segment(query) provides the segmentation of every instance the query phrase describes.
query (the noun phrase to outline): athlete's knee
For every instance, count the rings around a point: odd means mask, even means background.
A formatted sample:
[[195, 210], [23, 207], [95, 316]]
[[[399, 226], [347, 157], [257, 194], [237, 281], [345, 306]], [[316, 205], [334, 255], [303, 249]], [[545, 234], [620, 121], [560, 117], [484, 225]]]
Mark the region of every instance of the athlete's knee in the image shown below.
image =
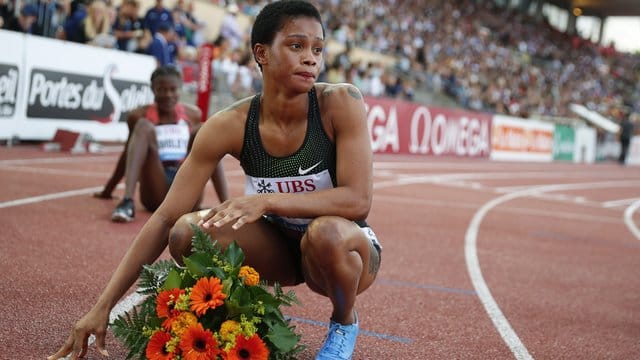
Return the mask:
[[153, 124], [149, 120], [145, 119], [138, 119], [133, 126], [133, 134], [139, 136], [151, 136], [151, 135], [155, 136], [155, 128]]
[[345, 240], [344, 232], [342, 228], [342, 223], [344, 219], [332, 216], [324, 216], [315, 219], [309, 224], [306, 235], [301, 244], [301, 248], [304, 254], [313, 256], [317, 259], [323, 259], [330, 261], [338, 254], [344, 252]]
[[127, 119], [126, 120], [129, 131], [131, 132], [134, 130], [137, 123], [140, 119], [139, 117], [127, 117]]
[[198, 221], [193, 214], [186, 214], [179, 219], [170, 230], [168, 242], [170, 254], [178, 263], [182, 264], [183, 256], [189, 256], [191, 249], [191, 244], [194, 233], [192, 226], [194, 224]]

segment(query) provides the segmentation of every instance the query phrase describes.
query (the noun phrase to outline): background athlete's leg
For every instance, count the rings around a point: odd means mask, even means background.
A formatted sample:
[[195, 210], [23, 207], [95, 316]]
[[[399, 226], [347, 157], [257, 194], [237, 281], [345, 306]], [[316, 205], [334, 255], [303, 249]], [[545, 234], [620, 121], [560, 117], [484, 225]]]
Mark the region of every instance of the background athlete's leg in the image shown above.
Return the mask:
[[133, 198], [135, 193], [136, 185], [139, 181], [140, 187], [140, 198], [142, 203], [148, 210], [153, 211], [160, 205], [167, 193], [169, 186], [159, 156], [154, 124], [146, 120], [140, 120], [136, 124], [128, 146], [126, 174], [125, 181], [125, 197]]

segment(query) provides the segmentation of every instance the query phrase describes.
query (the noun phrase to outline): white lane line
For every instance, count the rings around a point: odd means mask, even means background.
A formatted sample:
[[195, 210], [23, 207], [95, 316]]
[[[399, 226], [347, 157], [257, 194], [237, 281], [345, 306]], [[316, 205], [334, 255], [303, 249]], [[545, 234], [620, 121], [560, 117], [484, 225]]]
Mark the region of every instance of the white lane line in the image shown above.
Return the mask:
[[[102, 190], [104, 186], [99, 186], [97, 187], [93, 187], [74, 190], [56, 193], [49, 194], [14, 200], [4, 202], [0, 202], [0, 209], [36, 203], [46, 201], [76, 196], [90, 194]], [[120, 188], [125, 185], [121, 184], [116, 187]]]
[[76, 177], [97, 177], [106, 178], [110, 175], [105, 172], [94, 172], [64, 169], [57, 169], [38, 167], [13, 166], [9, 165], [0, 165], [0, 169], [5, 170], [16, 172], [23, 172], [40, 174], [57, 175], [64, 175]]
[[483, 277], [477, 253], [477, 237], [480, 226], [486, 214], [498, 205], [514, 199], [553, 191], [615, 187], [620, 186], [638, 186], [639, 182], [635, 181], [611, 181], [607, 182], [599, 182], [534, 186], [530, 188], [506, 194], [493, 199], [483, 205], [474, 215], [465, 235], [465, 257], [468, 272], [475, 290], [489, 317], [505, 342], [512, 352], [516, 359], [533, 359], [524, 345], [500, 309]]
[[[613, 224], [619, 224], [619, 216], [600, 216], [590, 215], [573, 212], [538, 210], [528, 208], [508, 206], [496, 209], [493, 211], [513, 214], [515, 213], [523, 215], [545, 217], [556, 219], [560, 218], [568, 220], [578, 221], [597, 222]], [[378, 195], [374, 195], [374, 202], [381, 202], [405, 204], [416, 205], [430, 205], [438, 207], [443, 207], [463, 209], [476, 210], [482, 204], [469, 202], [456, 202], [440, 200], [435, 200], [431, 199], [423, 200], [413, 197]]]
[[29, 204], [51, 200], [75, 196], [88, 194], [94, 192], [102, 190], [102, 186], [98, 187], [94, 187], [74, 190], [56, 193], [49, 194], [14, 200], [4, 202], [0, 203], [0, 209], [5, 208], [24, 205]]
[[[538, 185], [513, 186], [511, 187], [502, 187], [496, 188], [496, 192], [516, 192], [527, 191], [536, 188], [546, 188], [548, 187], [553, 188], [558, 186], [562, 186], [557, 190], [572, 190], [589, 189], [610, 188], [609, 184], [615, 184], [618, 186], [634, 186], [640, 184], [640, 181], [636, 180], [613, 180], [610, 182], [603, 181], [601, 182], [579, 183], [560, 184]], [[547, 190], [550, 191], [558, 191], [556, 190]], [[563, 187], [570, 186], [567, 188]]]
[[640, 231], [633, 220], [633, 215], [636, 210], [640, 207], [640, 200], [636, 200], [638, 201], [633, 202], [630, 206], [625, 209], [624, 216], [624, 221], [626, 225], [630, 231], [636, 238], [636, 239], [640, 240]]
[[491, 200], [483, 205], [474, 215], [465, 235], [465, 258], [468, 272], [475, 290], [489, 317], [498, 331], [503, 340], [517, 359], [533, 359], [532, 357], [511, 326], [492, 295], [490, 290], [483, 277], [477, 253], [477, 238], [479, 229], [483, 219], [488, 212], [501, 203], [508, 201], [520, 196], [520, 193], [511, 193]]
[[606, 208], [616, 207], [631, 204], [635, 202], [640, 200], [640, 198], [635, 197], [637, 198], [631, 198], [615, 200], [607, 201], [602, 203], [602, 206]]
[[91, 163], [100, 162], [112, 162], [115, 157], [113, 156], [82, 156], [76, 157], [73, 156], [69, 157], [43, 158], [21, 159], [14, 159], [0, 160], [0, 165], [27, 165], [38, 164], [67, 163], [74, 163], [93, 162]]

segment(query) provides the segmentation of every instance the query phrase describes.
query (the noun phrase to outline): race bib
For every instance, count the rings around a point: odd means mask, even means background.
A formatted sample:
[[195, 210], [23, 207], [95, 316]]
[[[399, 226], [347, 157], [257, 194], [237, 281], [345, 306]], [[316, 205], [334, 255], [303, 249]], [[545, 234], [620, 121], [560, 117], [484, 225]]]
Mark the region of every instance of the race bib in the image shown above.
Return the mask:
[[175, 124], [157, 125], [155, 128], [158, 145], [159, 156], [161, 161], [181, 161], [186, 157], [190, 135], [189, 127], [184, 123]]

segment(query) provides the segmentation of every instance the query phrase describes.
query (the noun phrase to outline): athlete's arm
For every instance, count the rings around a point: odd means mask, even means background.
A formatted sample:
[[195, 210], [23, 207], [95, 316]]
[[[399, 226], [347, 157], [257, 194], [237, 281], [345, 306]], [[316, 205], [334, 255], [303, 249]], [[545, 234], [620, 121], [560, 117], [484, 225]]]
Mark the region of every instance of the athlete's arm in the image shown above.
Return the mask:
[[[210, 178], [217, 196], [221, 203], [225, 201], [229, 198], [228, 189], [223, 167], [221, 162], [218, 163]], [[189, 150], [192, 148], [195, 136], [203, 124], [201, 121], [202, 111], [198, 108], [192, 105], [184, 104], [186, 112], [192, 127], [192, 135], [189, 142]]]
[[337, 190], [332, 196], [342, 199], [345, 203], [338, 206], [346, 206], [345, 211], [349, 213], [348, 218], [354, 220], [365, 220], [370, 210], [372, 198], [373, 178], [372, 162], [373, 158], [366, 116], [366, 110], [363, 98], [360, 92], [355, 86], [348, 84], [338, 84], [336, 85], [328, 85], [324, 92], [327, 105], [330, 123], [333, 127], [334, 141], [336, 145], [336, 158]]

